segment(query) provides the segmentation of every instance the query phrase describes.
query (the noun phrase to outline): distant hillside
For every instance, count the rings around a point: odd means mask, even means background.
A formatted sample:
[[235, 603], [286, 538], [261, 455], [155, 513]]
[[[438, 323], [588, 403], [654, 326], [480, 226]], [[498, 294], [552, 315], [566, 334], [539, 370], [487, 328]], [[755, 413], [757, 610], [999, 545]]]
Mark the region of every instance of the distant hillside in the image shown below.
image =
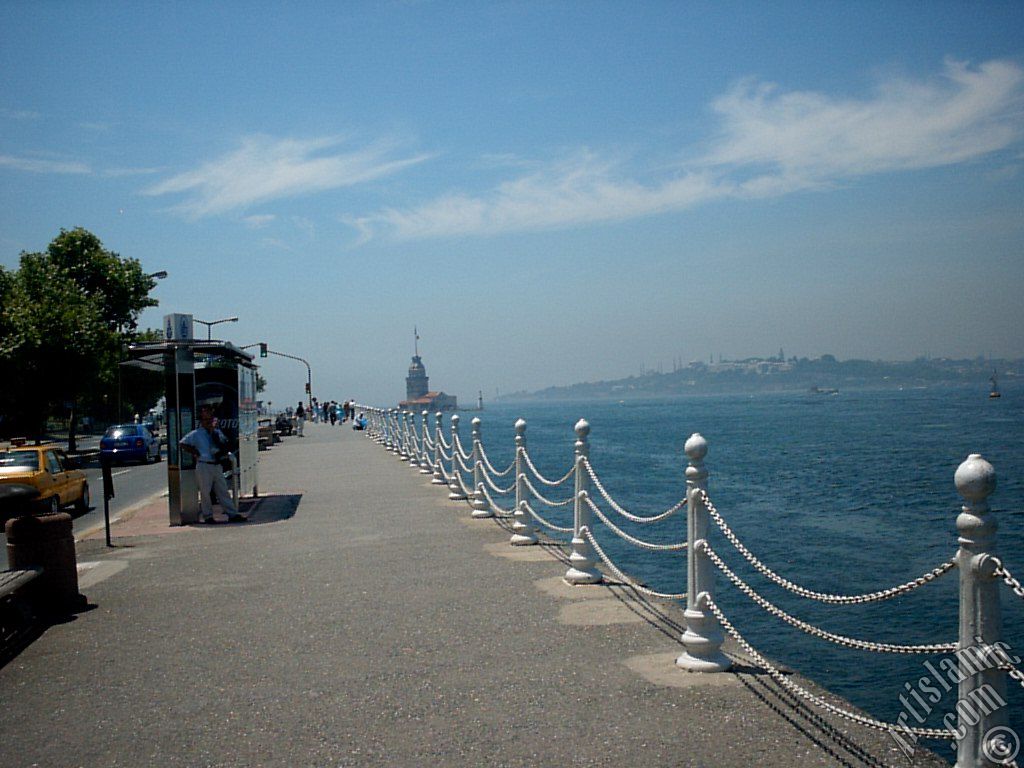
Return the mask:
[[723, 392], [851, 389], [880, 386], [916, 386], [948, 382], [976, 383], [979, 388], [988, 388], [990, 376], [996, 371], [1000, 385], [1024, 379], [1024, 360], [995, 360], [980, 358], [967, 360], [927, 359], [894, 362], [858, 360], [839, 361], [829, 354], [818, 358], [760, 358], [712, 363], [695, 362], [668, 373], [652, 372], [617, 380], [581, 383], [529, 392], [519, 392], [503, 396], [501, 400], [548, 399], [620, 399], [657, 397], [697, 393]]

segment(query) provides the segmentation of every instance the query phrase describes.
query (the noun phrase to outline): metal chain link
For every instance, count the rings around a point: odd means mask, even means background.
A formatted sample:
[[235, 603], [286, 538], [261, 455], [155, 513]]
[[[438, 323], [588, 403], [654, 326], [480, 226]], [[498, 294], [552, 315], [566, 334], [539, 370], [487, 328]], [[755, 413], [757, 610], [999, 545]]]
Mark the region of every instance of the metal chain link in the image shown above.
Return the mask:
[[580, 532], [588, 541], [603, 562], [616, 577], [638, 592], [650, 596], [667, 599], [682, 600], [686, 599], [688, 593], [664, 593], [655, 591], [640, 584], [621, 571], [604, 552], [587, 526], [581, 526]]
[[685, 497], [673, 507], [666, 511], [657, 515], [647, 517], [635, 515], [622, 508], [610, 495], [603, 486], [587, 457], [583, 457], [583, 463], [593, 484], [607, 503], [619, 514], [636, 523], [645, 524], [658, 522], [672, 516], [686, 505], [687, 501]]
[[862, 604], [887, 600], [905, 594], [938, 578], [956, 566], [956, 560], [952, 559], [910, 582], [884, 590], [856, 595], [838, 595], [813, 591], [798, 585], [777, 574], [765, 565], [743, 545], [722, 518], [704, 491], [697, 489], [710, 516], [733, 546], [760, 572], [775, 583], [802, 597], [832, 604]]
[[515, 466], [515, 459], [512, 462], [506, 470], [500, 472], [493, 466], [488, 457], [485, 448], [481, 442], [479, 446], [481, 460], [492, 474], [497, 477], [504, 477], [514, 470]]
[[1014, 593], [1019, 598], [1024, 599], [1024, 587], [1009, 571], [1003, 564], [999, 557], [992, 557], [996, 565], [994, 574], [1002, 578], [1004, 582]]
[[473, 468], [465, 463], [465, 461], [460, 453], [453, 454], [454, 459], [459, 466], [462, 472], [472, 472]]
[[514, 510], [500, 507], [491, 496], [488, 490], [482, 482], [479, 487], [479, 488], [486, 498], [495, 517], [504, 518], [509, 518], [514, 517]]
[[439, 451], [443, 460], [450, 462], [452, 461], [452, 455], [446, 452], [443, 446]]
[[496, 494], [502, 494], [503, 496], [507, 496], [515, 491], [515, 484], [514, 482], [506, 488], [504, 488], [497, 484], [494, 480], [490, 479], [490, 475], [484, 467], [483, 474], [483, 479]]
[[453, 440], [453, 445], [457, 447], [459, 453], [465, 460], [469, 460], [472, 456], [472, 451], [466, 452], [464, 448], [458, 433], [455, 433]]
[[741, 647], [750, 658], [767, 672], [778, 683], [792, 693], [834, 714], [872, 729], [884, 731], [898, 730], [904, 732], [908, 731], [919, 737], [938, 739], [955, 739], [955, 734], [948, 730], [911, 727], [902, 724], [888, 723], [846, 710], [831, 703], [792, 681], [750, 645], [729, 621], [711, 597], [703, 592], [699, 598], [714, 614], [722, 627]]
[[1024, 671], [1008, 663], [999, 665], [999, 669], [1005, 671], [1010, 678], [1017, 681], [1024, 689]]
[[574, 499], [573, 497], [557, 502], [553, 502], [542, 495], [531, 483], [529, 478], [524, 474], [520, 476], [522, 477], [527, 488], [532, 492], [535, 497], [549, 507], [561, 507], [573, 503]]
[[523, 508], [535, 519], [547, 528], [556, 531], [564, 533], [574, 533], [574, 527], [563, 527], [554, 525], [541, 516], [532, 508], [528, 502], [524, 501], [522, 503]]
[[451, 450], [451, 443], [445, 439], [443, 431], [438, 431], [437, 434], [438, 441], [443, 449]]
[[606, 526], [623, 539], [643, 549], [654, 551], [679, 551], [685, 549], [688, 545], [686, 541], [676, 544], [656, 544], [638, 539], [623, 531], [608, 519], [594, 502], [586, 491], [582, 491], [584, 501], [589, 507]]
[[794, 617], [771, 603], [747, 584], [731, 570], [704, 539], [696, 544], [697, 551], [704, 551], [712, 561], [736, 587], [764, 610], [791, 625], [811, 635], [837, 644], [843, 647], [880, 653], [909, 654], [923, 653], [927, 654], [954, 653], [957, 649], [959, 643], [908, 645], [881, 643], [861, 640], [829, 632]]
[[575, 471], [575, 464], [559, 481], [552, 481], [544, 477], [534, 465], [528, 453], [525, 449], [520, 449], [529, 469], [540, 482], [548, 486], [553, 487], [559, 486], [571, 477], [572, 477]]

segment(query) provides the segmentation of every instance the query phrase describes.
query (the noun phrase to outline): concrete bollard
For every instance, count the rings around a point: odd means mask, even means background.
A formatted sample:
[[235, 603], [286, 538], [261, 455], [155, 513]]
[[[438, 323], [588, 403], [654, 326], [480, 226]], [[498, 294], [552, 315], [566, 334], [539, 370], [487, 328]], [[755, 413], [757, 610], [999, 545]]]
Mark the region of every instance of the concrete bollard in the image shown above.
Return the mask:
[[525, 469], [526, 433], [527, 422], [521, 418], [515, 422], [515, 488], [516, 496], [515, 509], [512, 526], [513, 534], [510, 539], [510, 544], [518, 546], [538, 544], [538, 540], [533, 522], [525, 507], [527, 496]]
[[471, 516], [478, 519], [489, 518], [494, 516], [484, 492], [483, 461], [482, 454], [483, 454], [481, 433], [482, 429], [482, 420], [478, 417], [472, 418], [473, 462], [474, 491], [471, 506], [473, 510]]
[[15, 570], [42, 568], [43, 572], [30, 586], [40, 612], [52, 614], [64, 614], [84, 609], [87, 603], [86, 598], [78, 592], [77, 563], [71, 516], [65, 512], [35, 516], [24, 516], [11, 519], [6, 523], [7, 553], [9, 567]]
[[467, 497], [462, 488], [461, 477], [461, 469], [459, 465], [459, 457], [458, 453], [459, 449], [458, 428], [460, 418], [458, 414], [454, 414], [451, 418], [451, 431], [452, 469], [449, 484], [449, 488], [450, 492], [448, 498], [453, 501], [466, 501]]
[[590, 509], [583, 500], [584, 494], [589, 492], [589, 476], [584, 468], [584, 460], [589, 454], [588, 436], [590, 429], [588, 421], [580, 419], [574, 427], [577, 437], [575, 444], [574, 531], [571, 543], [570, 566], [564, 577], [569, 584], [578, 585], [600, 583], [603, 579], [603, 574], [596, 568], [592, 549], [589, 542], [581, 533], [582, 528], [592, 529]]
[[956, 470], [954, 479], [957, 490], [965, 502], [956, 520], [959, 546], [956, 558], [960, 577], [959, 646], [957, 657], [963, 677], [959, 684], [957, 707], [958, 719], [957, 768], [992, 768], [1006, 764], [997, 758], [1005, 757], [1005, 745], [1001, 742], [1010, 736], [1007, 707], [983, 706], [988, 701], [1006, 701], [1006, 673], [998, 667], [1003, 651], [1000, 594], [1001, 583], [995, 574], [995, 561], [997, 523], [986, 498], [997, 488], [994, 468], [978, 454], [971, 454]]
[[700, 433], [693, 433], [683, 448], [690, 460], [686, 471], [687, 499], [688, 582], [687, 591], [687, 607], [684, 613], [686, 629], [682, 636], [685, 652], [676, 659], [676, 666], [694, 672], [717, 672], [727, 670], [732, 662], [720, 651], [724, 636], [716, 618], [703, 604], [700, 597], [704, 592], [714, 599], [714, 565], [696, 542], [706, 540], [709, 524], [709, 517], [702, 492], [706, 492], [708, 473], [703, 463], [709, 446]]

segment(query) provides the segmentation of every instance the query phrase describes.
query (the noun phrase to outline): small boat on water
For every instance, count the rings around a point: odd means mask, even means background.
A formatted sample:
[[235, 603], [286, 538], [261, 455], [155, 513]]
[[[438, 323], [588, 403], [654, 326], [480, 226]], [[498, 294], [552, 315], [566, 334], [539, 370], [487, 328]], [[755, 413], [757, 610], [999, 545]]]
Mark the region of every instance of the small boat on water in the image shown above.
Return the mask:
[[991, 389], [989, 395], [990, 399], [996, 398], [1000, 398], [1001, 394], [998, 387], [995, 371], [990, 378], [991, 385]]

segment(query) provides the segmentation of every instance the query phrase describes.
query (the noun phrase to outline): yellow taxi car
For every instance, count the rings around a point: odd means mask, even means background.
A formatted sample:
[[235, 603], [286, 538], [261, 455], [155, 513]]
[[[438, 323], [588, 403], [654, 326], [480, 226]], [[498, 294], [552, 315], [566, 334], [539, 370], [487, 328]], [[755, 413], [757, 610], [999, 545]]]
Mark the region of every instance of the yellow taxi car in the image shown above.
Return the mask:
[[43, 444], [35, 446], [21, 446], [0, 450], [0, 485], [17, 485], [26, 486], [38, 492], [38, 502], [45, 512], [58, 512], [62, 507], [73, 504], [77, 511], [84, 512], [90, 508], [89, 489], [85, 472], [71, 467], [67, 455], [55, 444]]

